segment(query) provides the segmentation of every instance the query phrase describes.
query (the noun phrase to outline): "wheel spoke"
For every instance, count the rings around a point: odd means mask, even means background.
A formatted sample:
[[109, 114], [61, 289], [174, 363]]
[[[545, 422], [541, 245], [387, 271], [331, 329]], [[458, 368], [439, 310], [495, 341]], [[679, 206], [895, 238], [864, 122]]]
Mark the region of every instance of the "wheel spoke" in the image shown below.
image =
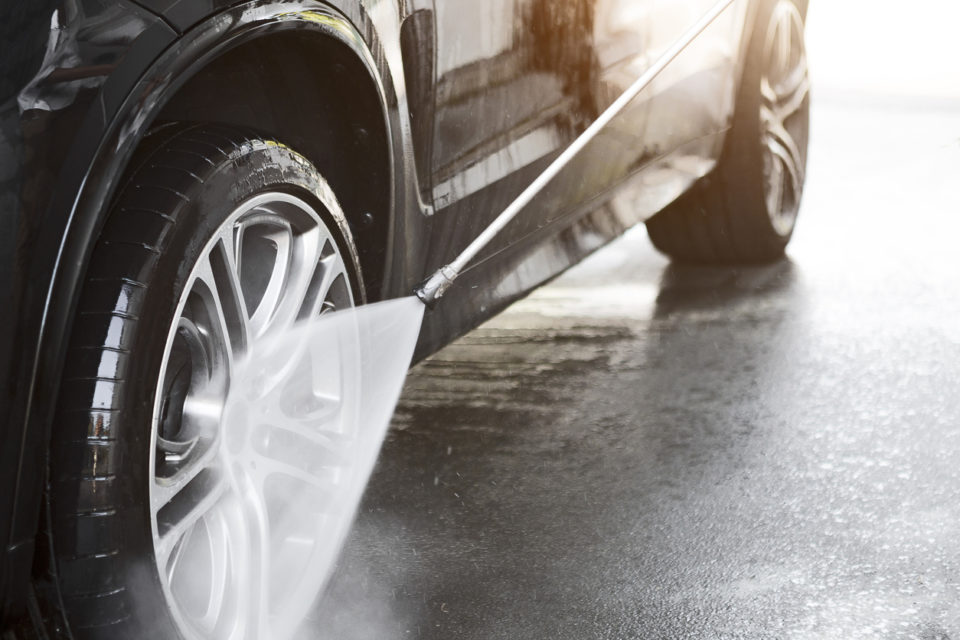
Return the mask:
[[221, 616], [225, 606], [230, 586], [230, 568], [229, 555], [231, 547], [228, 527], [223, 513], [219, 510], [215, 510], [207, 515], [205, 520], [207, 532], [207, 550], [210, 563], [210, 592], [206, 607], [200, 619], [204, 628], [213, 629]]
[[251, 323], [241, 283], [237, 249], [242, 230], [231, 227], [222, 233], [210, 256], [212, 270], [216, 280], [218, 297], [234, 354], [247, 350], [251, 342]]
[[214, 508], [226, 492], [228, 485], [220, 473], [212, 473], [206, 476], [203, 486], [198, 486], [198, 483], [189, 483], [198, 489], [189, 495], [192, 505], [185, 505], [169, 502], [165, 505], [167, 509], [157, 510], [159, 540], [155, 546], [159, 566], [166, 567], [171, 554], [181, 538], [205, 516], [210, 510]]
[[213, 464], [217, 456], [217, 448], [212, 440], [206, 439], [199, 439], [190, 449], [181, 463], [179, 470], [171, 478], [156, 478], [151, 496], [153, 512], [157, 512], [172, 501], [205, 470], [216, 471]]
[[799, 198], [804, 180], [803, 161], [802, 155], [797, 145], [790, 134], [783, 126], [773, 122], [768, 122], [764, 141], [768, 151], [781, 161], [789, 176], [795, 200]]
[[783, 78], [788, 73], [794, 46], [793, 41], [793, 26], [790, 12], [781, 10], [777, 27], [779, 44], [778, 51], [779, 69]]
[[779, 214], [783, 208], [784, 190], [784, 169], [779, 157], [769, 152], [768, 159], [770, 166], [769, 186], [770, 190], [767, 197], [768, 210], [773, 214]]
[[182, 461], [191, 454], [199, 441], [199, 438], [194, 438], [188, 441], [180, 441], [168, 440], [158, 436], [157, 441], [157, 448], [169, 457], [177, 457], [178, 461]]
[[[329, 409], [322, 415], [313, 415], [307, 419], [296, 419], [285, 416], [275, 416], [268, 425], [260, 427], [268, 431], [267, 436], [284, 440], [282, 449], [295, 450], [306, 448], [318, 462], [340, 465], [346, 464], [345, 453], [352, 443], [352, 437], [332, 429], [324, 429], [320, 426], [340, 416], [339, 400], [333, 398], [322, 400], [329, 403]], [[276, 414], [283, 414], [281, 410]], [[320, 458], [321, 451], [324, 456]]]
[[251, 565], [249, 525], [247, 521], [244, 502], [241, 496], [246, 491], [235, 491], [224, 500], [224, 508], [219, 512], [226, 530], [229, 547], [229, 575], [230, 581], [225, 590], [225, 601], [222, 606], [224, 613], [216, 623], [216, 631], [214, 637], [230, 640], [248, 640], [258, 636], [248, 633], [248, 617], [246, 613], [251, 585], [256, 578], [256, 573]]
[[318, 266], [318, 271], [319, 277], [315, 297], [308, 312], [311, 317], [326, 312], [327, 308], [324, 306], [328, 301], [333, 286], [339, 277], [347, 278], [345, 266], [337, 254], [332, 253], [321, 259]]
[[168, 579], [172, 584], [173, 578], [176, 573], [185, 550], [190, 545], [195, 528], [191, 527], [184, 534], [176, 545], [167, 563], [168, 569]]
[[283, 404], [290, 393], [303, 383], [304, 363], [308, 337], [305, 332], [294, 332], [289, 334], [267, 339], [257, 344], [247, 364], [237, 381], [239, 391], [244, 394], [249, 401], [254, 401], [262, 407], [272, 408]]
[[318, 287], [317, 276], [320, 275], [319, 289], [323, 290], [323, 283], [329, 271], [335, 270], [338, 264], [343, 265], [336, 253], [322, 258], [322, 252], [331, 240], [316, 227], [298, 235], [295, 239], [286, 286], [270, 325], [271, 331], [289, 327], [296, 321], [314, 313], [315, 298]]
[[[293, 246], [293, 230], [288, 226], [272, 225], [276, 228], [269, 233], [262, 236], [262, 239], [268, 241], [276, 247], [276, 254], [270, 269], [270, 273], [265, 290], [256, 307], [251, 314], [251, 323], [252, 333], [256, 339], [265, 334], [272, 324], [282, 297], [287, 286], [291, 268], [291, 254]], [[249, 261], [249, 257], [243, 256], [242, 250], [238, 262]], [[244, 233], [251, 233], [248, 228]]]
[[235, 550], [237, 554], [233, 566], [239, 571], [234, 583], [238, 590], [237, 597], [239, 610], [232, 628], [224, 635], [231, 640], [249, 640], [253, 638], [268, 638], [267, 625], [269, 618], [270, 527], [264, 494], [257, 484], [256, 477], [245, 470], [235, 477], [238, 487], [239, 507], [233, 515], [231, 526], [237, 532]]
[[223, 296], [218, 284], [211, 256], [207, 256], [197, 265], [196, 278], [192, 290], [202, 302], [212, 323], [207, 332], [201, 332], [208, 343], [212, 341], [211, 356], [217, 353], [218, 345], [227, 366], [226, 370], [221, 372], [228, 377], [233, 368], [234, 354], [243, 350], [244, 338], [236, 332], [237, 322], [235, 313], [231, 314], [232, 305], [224, 303]]
[[275, 477], [294, 480], [302, 485], [327, 494], [336, 482], [337, 478], [337, 468], [313, 464], [313, 468], [307, 470], [303, 466], [274, 458], [268, 455], [257, 455], [255, 459], [255, 469], [251, 474], [261, 494], [270, 478]]
[[777, 115], [779, 120], [784, 123], [801, 109], [810, 91], [810, 79], [804, 68], [803, 72], [798, 74], [792, 86], [789, 87], [779, 101], [777, 108]]
[[251, 611], [252, 617], [250, 627], [257, 630], [257, 638], [269, 638], [268, 628], [270, 605], [269, 594], [270, 582], [269, 578], [271, 562], [270, 551], [270, 534], [269, 525], [265, 507], [254, 510], [255, 519], [253, 523], [257, 534], [254, 546], [254, 551], [258, 558], [257, 568], [259, 576], [252, 583], [253, 594]]
[[344, 266], [342, 262], [336, 254], [331, 254], [324, 258], [321, 262], [323, 273], [318, 290], [317, 298], [321, 301], [326, 299], [334, 282], [338, 276], [346, 275]]
[[790, 86], [774, 88], [767, 79], [762, 82], [761, 92], [765, 103], [764, 108], [768, 110], [769, 116], [782, 124], [786, 122], [802, 108], [810, 90], [810, 82], [808, 74], [804, 71], [791, 78]]

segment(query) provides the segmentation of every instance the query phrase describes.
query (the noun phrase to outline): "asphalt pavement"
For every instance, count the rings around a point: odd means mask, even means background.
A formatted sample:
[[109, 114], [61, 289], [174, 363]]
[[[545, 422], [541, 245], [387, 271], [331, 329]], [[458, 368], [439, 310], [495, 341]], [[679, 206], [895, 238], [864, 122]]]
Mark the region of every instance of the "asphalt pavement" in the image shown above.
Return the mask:
[[349, 639], [838, 638], [960, 639], [960, 117], [960, 108], [826, 98], [815, 107], [807, 192], [788, 259], [765, 267], [725, 269], [672, 266], [652, 248], [642, 226], [413, 370], [336, 577], [304, 637]]

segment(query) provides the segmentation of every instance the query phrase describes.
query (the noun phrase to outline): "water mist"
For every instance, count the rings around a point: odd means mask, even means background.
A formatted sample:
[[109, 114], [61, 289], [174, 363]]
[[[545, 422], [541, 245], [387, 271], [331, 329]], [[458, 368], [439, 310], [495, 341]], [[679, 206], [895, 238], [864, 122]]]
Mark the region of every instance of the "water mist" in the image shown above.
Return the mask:
[[221, 418], [220, 464], [228, 479], [229, 490], [220, 500], [215, 517], [207, 518], [204, 544], [187, 548], [179, 558], [176, 576], [180, 597], [175, 607], [188, 611], [194, 604], [188, 594], [210, 592], [213, 580], [223, 583], [221, 606], [235, 609], [229, 626], [203, 630], [203, 636], [250, 640], [285, 640], [292, 637], [329, 578], [375, 462], [405, 378], [420, 329], [425, 305], [414, 296], [323, 315], [256, 344], [255, 348], [235, 370]]

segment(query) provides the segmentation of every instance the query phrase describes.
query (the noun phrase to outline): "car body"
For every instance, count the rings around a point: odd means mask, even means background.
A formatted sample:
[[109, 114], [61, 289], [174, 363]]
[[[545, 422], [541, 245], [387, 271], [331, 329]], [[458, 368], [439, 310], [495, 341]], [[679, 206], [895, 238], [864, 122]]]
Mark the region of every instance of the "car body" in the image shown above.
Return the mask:
[[[715, 4], [715, 0], [254, 0], [40, 0], [6, 5], [0, 29], [0, 297], [7, 302], [0, 339], [0, 441], [0, 585], [5, 623], [35, 606], [30, 577], [43, 569], [43, 499], [52, 420], [80, 291], [98, 234], [137, 148], [164, 123], [189, 120], [241, 126], [263, 132], [297, 149], [320, 169], [339, 198], [356, 242], [365, 284], [360, 298], [373, 302], [408, 295], [424, 278], [454, 257], [658, 57]], [[732, 123], [751, 30], [764, 0], [736, 0], [486, 249], [425, 319], [416, 357], [427, 356], [623, 232], [666, 208], [714, 170]]]

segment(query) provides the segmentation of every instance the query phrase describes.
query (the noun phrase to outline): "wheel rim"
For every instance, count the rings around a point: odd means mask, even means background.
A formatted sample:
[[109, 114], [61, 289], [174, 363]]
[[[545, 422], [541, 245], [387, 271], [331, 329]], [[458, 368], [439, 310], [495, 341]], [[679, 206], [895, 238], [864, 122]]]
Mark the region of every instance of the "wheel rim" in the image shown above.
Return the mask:
[[[318, 564], [329, 562], [322, 511], [325, 499], [336, 489], [339, 445], [349, 427], [342, 392], [350, 382], [335, 353], [324, 355], [327, 371], [316, 374], [317, 358], [297, 350], [270, 354], [276, 338], [297, 321], [353, 306], [353, 295], [344, 258], [332, 233], [317, 212], [301, 199], [282, 193], [265, 193], [244, 202], [219, 227], [191, 271], [167, 338], [154, 404], [150, 469], [150, 508], [155, 560], [168, 607], [186, 639], [284, 637], [284, 625], [303, 616], [317, 587]], [[292, 522], [275, 509], [282, 496], [307, 496], [317, 511]], [[239, 364], [245, 358], [267, 363], [254, 386], [241, 379]], [[250, 402], [238, 401], [232, 388], [242, 384]], [[292, 389], [290, 379], [305, 379], [302, 391]]]
[[798, 212], [805, 176], [805, 154], [809, 123], [807, 100], [810, 86], [804, 36], [803, 20], [795, 4], [789, 0], [780, 0], [774, 8], [766, 35], [763, 60], [764, 68], [761, 78], [761, 99], [760, 114], [766, 206], [773, 226], [780, 235], [787, 236], [792, 232]]

